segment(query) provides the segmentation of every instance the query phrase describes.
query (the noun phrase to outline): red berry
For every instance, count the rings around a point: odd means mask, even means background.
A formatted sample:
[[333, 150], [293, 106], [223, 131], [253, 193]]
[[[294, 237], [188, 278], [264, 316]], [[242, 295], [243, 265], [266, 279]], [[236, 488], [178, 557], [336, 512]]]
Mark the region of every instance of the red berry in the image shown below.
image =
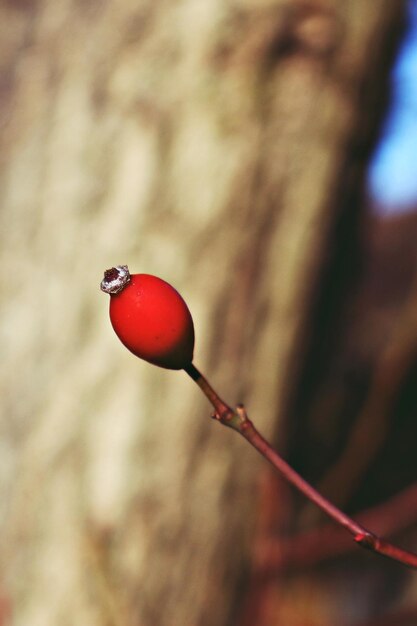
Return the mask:
[[110, 294], [110, 317], [112, 325], [121, 342], [135, 355], [158, 366], [170, 369], [182, 369], [192, 363], [194, 344], [194, 329], [192, 317], [184, 300], [174, 288], [162, 279], [146, 274], [136, 274], [130, 275], [127, 266], [118, 266], [105, 272], [100, 289]]

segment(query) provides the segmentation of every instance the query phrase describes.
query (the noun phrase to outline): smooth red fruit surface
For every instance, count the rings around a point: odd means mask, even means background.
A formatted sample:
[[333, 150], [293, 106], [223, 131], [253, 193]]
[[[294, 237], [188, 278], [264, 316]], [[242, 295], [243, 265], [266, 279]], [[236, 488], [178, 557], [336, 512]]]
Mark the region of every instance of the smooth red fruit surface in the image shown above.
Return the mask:
[[160, 278], [146, 274], [132, 274], [128, 282], [119, 293], [110, 295], [110, 317], [112, 325], [121, 342], [135, 355], [153, 364], [170, 369], [181, 369], [188, 365], [192, 362], [194, 345], [194, 329], [192, 317], [185, 302], [178, 292], [169, 284]]

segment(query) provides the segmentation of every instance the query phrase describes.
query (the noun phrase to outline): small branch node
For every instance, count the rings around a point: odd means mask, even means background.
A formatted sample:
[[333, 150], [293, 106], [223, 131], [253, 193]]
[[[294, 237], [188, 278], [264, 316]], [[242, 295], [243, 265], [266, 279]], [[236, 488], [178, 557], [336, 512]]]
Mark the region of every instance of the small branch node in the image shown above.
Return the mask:
[[358, 533], [354, 538], [355, 542], [359, 544], [360, 546], [370, 550], [375, 550], [375, 537], [370, 533]]

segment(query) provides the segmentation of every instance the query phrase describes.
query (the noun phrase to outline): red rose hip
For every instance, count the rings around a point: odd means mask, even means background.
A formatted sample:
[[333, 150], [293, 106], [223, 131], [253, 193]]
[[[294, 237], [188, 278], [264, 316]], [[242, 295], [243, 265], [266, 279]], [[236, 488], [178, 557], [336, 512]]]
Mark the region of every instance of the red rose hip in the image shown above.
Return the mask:
[[185, 368], [192, 363], [194, 344], [194, 329], [192, 317], [184, 300], [172, 286], [158, 277], [146, 274], [130, 274], [127, 266], [117, 266], [106, 271], [100, 288], [110, 295], [110, 317], [112, 325], [121, 342], [135, 355], [157, 366], [177, 370]]

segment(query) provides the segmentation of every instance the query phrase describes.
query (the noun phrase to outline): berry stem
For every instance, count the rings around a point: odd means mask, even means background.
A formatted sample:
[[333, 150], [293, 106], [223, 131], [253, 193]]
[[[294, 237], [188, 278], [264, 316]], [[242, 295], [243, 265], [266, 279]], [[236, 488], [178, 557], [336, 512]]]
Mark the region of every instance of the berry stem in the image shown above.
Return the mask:
[[239, 404], [235, 411], [223, 401], [201, 373], [191, 362], [184, 368], [188, 375], [196, 382], [215, 409], [214, 417], [224, 425], [230, 427], [241, 435], [284, 476], [283, 477], [338, 524], [352, 534], [355, 542], [363, 547], [413, 568], [417, 569], [417, 555], [411, 552], [406, 551], [382, 539], [351, 518], [322, 495], [289, 465], [260, 433], [249, 419], [243, 406]]
[[192, 362], [184, 368], [187, 373], [197, 384], [202, 390], [214, 408], [215, 409], [215, 413], [214, 417], [223, 423], [226, 423], [234, 417], [235, 413], [219, 396], [216, 391], [212, 388], [208, 381], [194, 365]]

